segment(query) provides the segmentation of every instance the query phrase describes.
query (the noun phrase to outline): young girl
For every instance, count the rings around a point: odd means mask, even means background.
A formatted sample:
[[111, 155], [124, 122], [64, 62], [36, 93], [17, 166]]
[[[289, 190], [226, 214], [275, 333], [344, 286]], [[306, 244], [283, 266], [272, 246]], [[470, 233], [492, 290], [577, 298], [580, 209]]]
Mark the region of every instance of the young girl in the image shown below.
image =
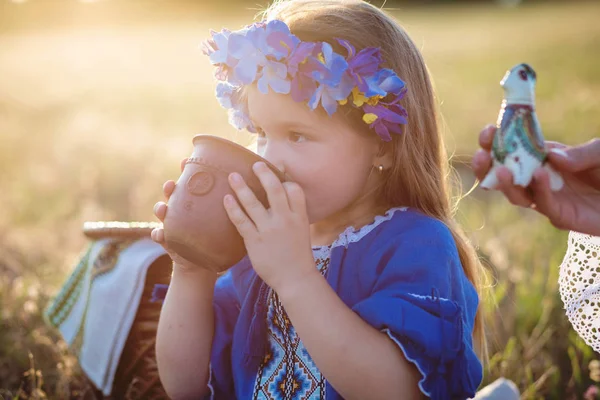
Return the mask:
[[[452, 219], [448, 188], [446, 155], [437, 125], [434, 95], [422, 56], [402, 28], [384, 12], [360, 0], [289, 0], [271, 5], [264, 21], [237, 31], [214, 32], [204, 51], [217, 68], [217, 96], [224, 107], [229, 108], [232, 124], [257, 134], [258, 153], [285, 172], [294, 183], [282, 183], [260, 162], [253, 169], [267, 192], [270, 207], [265, 209], [236, 172], [228, 177], [237, 198], [225, 196], [223, 206], [244, 240], [249, 255], [217, 279], [217, 275], [179, 259], [175, 254], [172, 280], [160, 316], [157, 340], [157, 358], [161, 381], [172, 398], [265, 399], [408, 399], [426, 396], [437, 399], [473, 397], [483, 375], [477, 354], [484, 342], [481, 317], [477, 315], [479, 264], [474, 251]], [[168, 208], [161, 202], [154, 207], [157, 217], [163, 220]], [[163, 230], [154, 230], [152, 239], [164, 243]], [[163, 190], [168, 198], [175, 184], [169, 180]]]

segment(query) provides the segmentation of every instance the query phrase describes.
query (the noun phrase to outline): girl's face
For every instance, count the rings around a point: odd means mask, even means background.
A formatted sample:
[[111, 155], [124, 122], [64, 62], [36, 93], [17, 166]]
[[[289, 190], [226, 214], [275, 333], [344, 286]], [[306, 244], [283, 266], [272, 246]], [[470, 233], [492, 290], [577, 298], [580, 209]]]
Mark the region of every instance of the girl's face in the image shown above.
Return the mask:
[[373, 169], [376, 164], [379, 145], [378, 141], [355, 132], [338, 112], [330, 116], [323, 112], [310, 110], [305, 104], [296, 102], [288, 95], [281, 95], [270, 91], [268, 95], [262, 94], [254, 85], [248, 88], [248, 104], [250, 117], [258, 131], [257, 150], [260, 155], [275, 165], [303, 188], [306, 198], [308, 215], [310, 223], [319, 222], [345, 209], [364, 193], [375, 186], [378, 173]]

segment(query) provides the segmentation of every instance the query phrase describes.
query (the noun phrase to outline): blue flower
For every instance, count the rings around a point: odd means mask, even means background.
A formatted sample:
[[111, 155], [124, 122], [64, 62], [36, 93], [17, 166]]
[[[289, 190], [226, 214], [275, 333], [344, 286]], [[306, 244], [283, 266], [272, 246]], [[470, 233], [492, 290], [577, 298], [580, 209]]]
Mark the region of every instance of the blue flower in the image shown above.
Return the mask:
[[202, 45], [202, 49], [204, 53], [209, 56], [210, 62], [214, 65], [224, 63], [226, 63], [228, 56], [228, 39], [231, 33], [232, 32], [228, 30], [224, 29], [221, 32], [211, 31], [212, 38], [206, 41]]
[[248, 115], [247, 110], [243, 107], [238, 108], [233, 108], [229, 110], [228, 115], [230, 124], [239, 130], [246, 130], [252, 133], [256, 133], [256, 129], [255, 129], [253, 124]]
[[312, 76], [319, 84], [316, 90], [311, 97], [308, 104], [311, 109], [316, 109], [320, 102], [329, 115], [333, 114], [337, 109], [338, 101], [346, 100], [352, 89], [354, 83], [350, 75], [345, 73], [349, 65], [341, 54], [334, 53], [332, 47], [324, 41], [321, 48], [320, 61], [325, 68], [320, 71], [318, 70], [313, 72]]
[[321, 46], [321, 52], [319, 55], [319, 60], [325, 68], [323, 70], [313, 71], [313, 77], [317, 82], [326, 84], [330, 86], [334, 86], [340, 83], [342, 76], [348, 67], [348, 64], [344, 57], [339, 54], [333, 52], [332, 46], [324, 41]]
[[239, 33], [235, 32], [230, 34], [228, 42], [228, 54], [232, 56], [235, 60], [243, 60], [243, 62], [238, 62], [233, 68], [232, 75], [233, 83], [247, 85], [252, 83], [256, 78], [259, 67], [263, 67], [267, 60], [266, 55], [268, 48], [266, 41], [266, 33], [263, 29], [253, 26]]
[[381, 69], [375, 75], [365, 79], [368, 87], [368, 89], [365, 93], [366, 97], [380, 96], [384, 97], [390, 93], [396, 95], [400, 94], [406, 85], [396, 74], [392, 69]]
[[267, 95], [269, 91], [268, 89], [270, 85], [274, 92], [282, 94], [286, 94], [290, 93], [291, 83], [289, 79], [287, 79], [287, 66], [281, 62], [273, 61], [267, 61], [262, 69], [261, 76], [258, 80], [257, 84], [259, 91]]
[[216, 97], [222, 107], [226, 109], [229, 109], [233, 107], [232, 98], [233, 94], [237, 89], [236, 87], [227, 82], [218, 82], [216, 86]]

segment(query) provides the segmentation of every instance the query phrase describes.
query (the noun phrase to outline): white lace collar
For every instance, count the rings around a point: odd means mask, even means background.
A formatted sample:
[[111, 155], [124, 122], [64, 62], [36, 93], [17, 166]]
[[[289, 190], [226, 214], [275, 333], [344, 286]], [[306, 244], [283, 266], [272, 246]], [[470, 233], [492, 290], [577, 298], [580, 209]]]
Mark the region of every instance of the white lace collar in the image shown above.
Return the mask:
[[377, 215], [372, 222], [363, 226], [358, 230], [352, 226], [347, 227], [330, 245], [317, 246], [313, 246], [313, 253], [323, 254], [330, 252], [334, 247], [343, 246], [347, 247], [350, 243], [354, 243], [359, 241], [382, 223], [391, 219], [396, 212], [403, 212], [409, 209], [406, 207], [393, 207], [386, 211], [384, 215]]

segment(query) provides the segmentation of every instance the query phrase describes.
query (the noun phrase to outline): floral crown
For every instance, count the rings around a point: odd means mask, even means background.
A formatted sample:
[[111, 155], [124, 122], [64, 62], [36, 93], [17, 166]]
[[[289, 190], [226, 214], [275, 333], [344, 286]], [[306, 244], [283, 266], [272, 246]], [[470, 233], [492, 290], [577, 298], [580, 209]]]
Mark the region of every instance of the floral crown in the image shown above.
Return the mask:
[[391, 141], [391, 133], [402, 134], [400, 124], [407, 124], [407, 111], [398, 103], [406, 93], [405, 84], [392, 69], [379, 68], [382, 61], [380, 49], [372, 47], [365, 48], [358, 52], [348, 41], [341, 39], [335, 40], [348, 51], [346, 57], [334, 52], [331, 45], [326, 42], [303, 42], [290, 32], [289, 26], [279, 20], [269, 20], [253, 24], [234, 32], [224, 29], [220, 32], [211, 31], [212, 38], [202, 44], [203, 53], [209, 56], [210, 62], [217, 67], [215, 74], [217, 79], [216, 96], [220, 104], [229, 111], [229, 122], [237, 128], [257, 132], [248, 115], [247, 103], [241, 100], [241, 87], [256, 82], [260, 92], [267, 94], [270, 87], [275, 93], [290, 94], [295, 102], [306, 102], [313, 111], [321, 105], [329, 115], [333, 114], [339, 105], [351, 104], [364, 112], [362, 119], [385, 141]]

